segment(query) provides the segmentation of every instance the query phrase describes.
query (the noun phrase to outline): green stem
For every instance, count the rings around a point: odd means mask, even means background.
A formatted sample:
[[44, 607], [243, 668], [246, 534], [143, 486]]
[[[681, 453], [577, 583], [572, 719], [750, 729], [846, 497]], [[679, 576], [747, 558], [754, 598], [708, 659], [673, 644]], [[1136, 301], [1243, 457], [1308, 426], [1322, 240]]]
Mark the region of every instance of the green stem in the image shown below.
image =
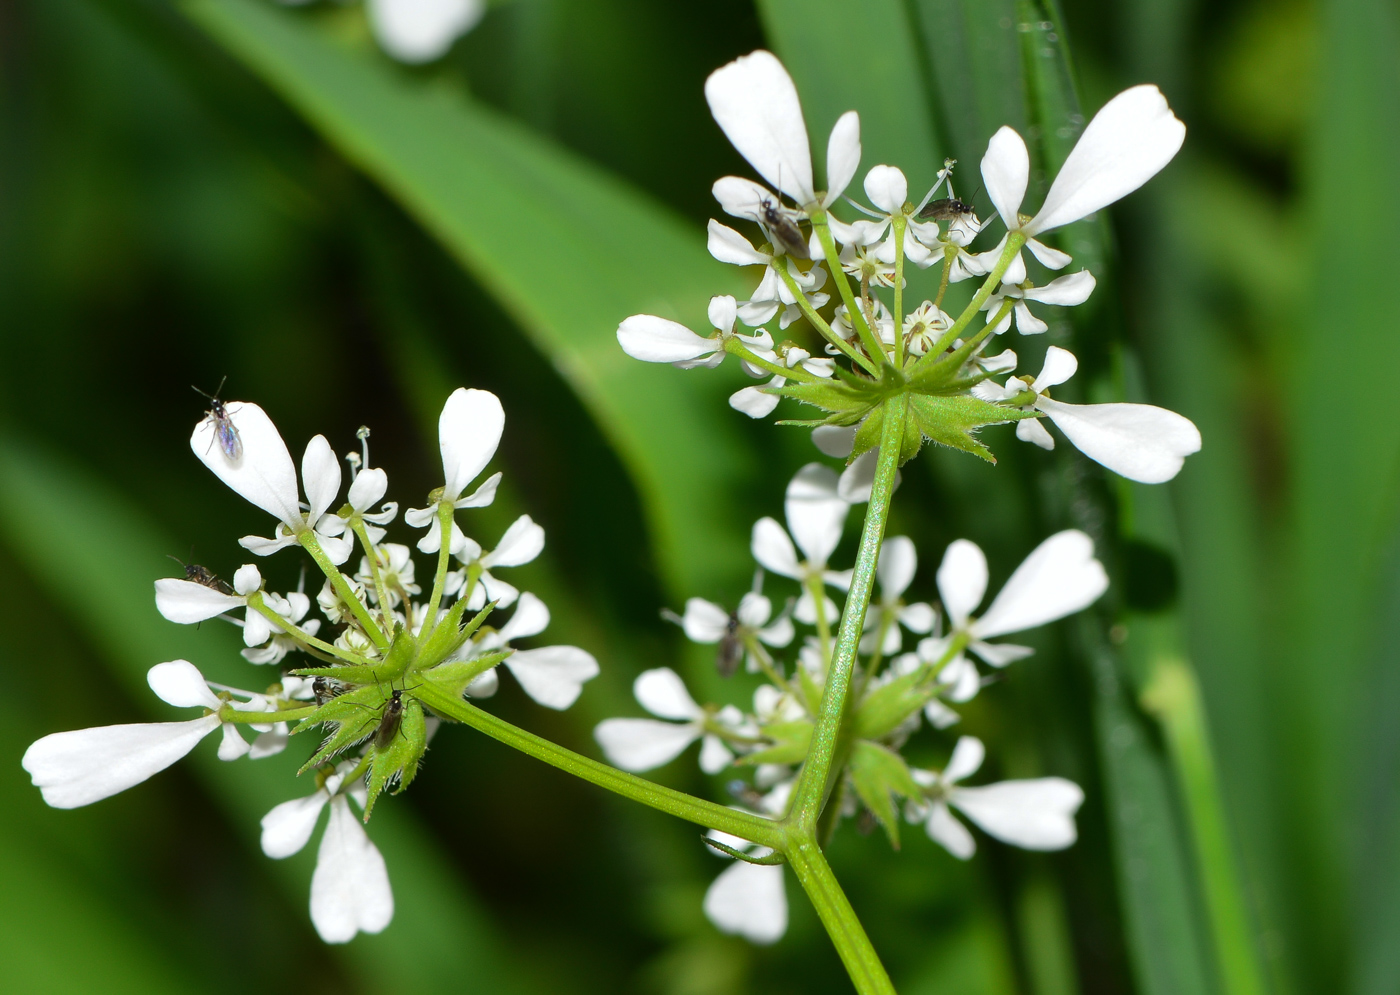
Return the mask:
[[920, 367], [932, 364], [960, 335], [992, 294], [1026, 240], [1026, 236], [1017, 230], [1008, 234], [1006, 247], [994, 268], [958, 318], [934, 347], [913, 367], [916, 373]]
[[866, 320], [853, 295], [849, 281], [840, 264], [840, 258], [835, 246], [834, 240], [824, 216], [819, 221], [813, 218], [813, 229], [818, 236], [835, 282], [852, 324], [871, 358], [885, 357], [883, 345]]
[[391, 609], [387, 587], [383, 579], [383, 573], [380, 565], [378, 549], [370, 539], [363, 521], [356, 512], [351, 521], [351, 529], [360, 541], [370, 568], [378, 602], [382, 627], [390, 628]]
[[262, 711], [243, 711], [227, 705], [217, 711], [222, 722], [238, 724], [265, 724], [303, 719], [315, 711], [316, 705], [301, 706], [272, 712]]
[[1195, 676], [1187, 661], [1173, 656], [1158, 658], [1141, 702], [1161, 723], [1184, 796], [1221, 978], [1221, 991], [1229, 995], [1260, 995], [1266, 990], [1234, 859], [1204, 712]]
[[863, 528], [860, 545], [837, 641], [835, 654], [827, 673], [821, 705], [808, 754], [797, 779], [791, 818], [809, 833], [815, 827], [829, 779], [850, 689], [852, 672], [874, 581], [877, 561], [887, 519], [903, 439], [908, 397], [900, 393], [885, 402], [877, 468]]
[[[441, 533], [437, 564], [429, 604], [424, 616], [423, 630], [419, 638], [425, 643], [437, 626], [437, 618], [444, 591], [451, 553], [450, 549], [455, 505], [453, 501], [441, 500], [438, 506], [438, 523]], [[464, 591], [463, 597], [469, 593]]]
[[835, 332], [825, 320], [813, 308], [803, 292], [785, 266], [775, 266], [775, 270], [788, 288], [803, 314], [818, 332], [853, 362], [861, 366], [873, 375], [878, 375], [878, 369], [869, 359], [858, 352], [843, 338]]
[[267, 606], [260, 592], [249, 596], [248, 605], [272, 622], [286, 635], [308, 647], [313, 648], [330, 657], [359, 665], [370, 665], [371, 661], [357, 654], [344, 650], [313, 636], [280, 615]]
[[934, 307], [940, 307], [949, 285], [952, 265], [957, 251], [952, 246], [944, 249], [945, 257], [939, 287], [934, 303]]
[[831, 639], [830, 624], [825, 612], [826, 597], [823, 578], [819, 575], [806, 578], [805, 585], [809, 595], [813, 600], [813, 610], [824, 664], [829, 667], [831, 658]]
[[809, 373], [799, 365], [791, 368], [777, 364], [758, 356], [735, 338], [727, 338], [724, 345], [725, 351], [752, 365], [784, 378], [809, 383], [829, 382], [828, 380]]
[[786, 852], [788, 861], [818, 914], [860, 995], [895, 995], [895, 989], [860, 922], [811, 833], [795, 841]]
[[895, 240], [895, 268], [893, 294], [894, 298], [894, 364], [897, 370], [903, 367], [903, 328], [904, 314], [903, 307], [904, 267], [905, 258], [904, 247], [905, 234], [908, 218], [902, 214], [892, 218], [892, 227]]
[[307, 551], [330, 581], [334, 589], [353, 614], [370, 640], [380, 649], [388, 648], [389, 640], [373, 619], [365, 605], [358, 598], [337, 566], [329, 560], [312, 530], [307, 529], [297, 535], [298, 541]]
[[466, 724], [507, 745], [569, 773], [625, 797], [702, 826], [720, 830], [775, 850], [786, 851], [785, 832], [780, 824], [762, 817], [728, 808], [654, 783], [576, 753], [517, 727], [427, 682], [414, 694], [440, 715]]

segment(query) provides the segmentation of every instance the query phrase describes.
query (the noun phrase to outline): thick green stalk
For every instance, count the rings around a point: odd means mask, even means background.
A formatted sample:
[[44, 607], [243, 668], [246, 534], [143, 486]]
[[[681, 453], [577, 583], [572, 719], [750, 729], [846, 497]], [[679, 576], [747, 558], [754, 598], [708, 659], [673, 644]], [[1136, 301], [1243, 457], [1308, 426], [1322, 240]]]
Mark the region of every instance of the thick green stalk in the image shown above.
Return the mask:
[[895, 266], [893, 294], [894, 298], [894, 364], [897, 369], [902, 369], [904, 341], [903, 328], [904, 321], [903, 300], [905, 254], [904, 243], [908, 220], [907, 216], [900, 215], [892, 218], [892, 229], [895, 242]]
[[1266, 989], [1231, 848], [1207, 726], [1196, 679], [1187, 661], [1174, 657], [1162, 657], [1156, 662], [1149, 684], [1142, 694], [1142, 705], [1157, 718], [1163, 729], [1184, 797], [1221, 979], [1221, 991], [1227, 995], [1261, 995]]
[[877, 468], [863, 528], [859, 549], [833, 658], [828, 669], [821, 705], [808, 754], [795, 785], [790, 820], [810, 834], [814, 831], [832, 768], [850, 689], [853, 668], [875, 577], [875, 572], [888, 514], [901, 448], [907, 411], [907, 397], [901, 394], [886, 400]]
[[440, 715], [466, 724], [505, 744], [569, 773], [625, 797], [702, 826], [717, 829], [776, 850], [786, 851], [784, 827], [774, 821], [719, 805], [657, 784], [576, 753], [517, 727], [455, 696], [426, 682], [413, 694]]
[[793, 843], [787, 851], [788, 861], [818, 914], [860, 995], [895, 995], [895, 989], [859, 920], [834, 875], [814, 837], [810, 833]]
[[[440, 530], [440, 547], [429, 604], [425, 613], [421, 637], [426, 642], [439, 623], [437, 617], [444, 591], [448, 569], [450, 563], [452, 530], [455, 512], [455, 501], [440, 500], [438, 505], [437, 524]], [[464, 597], [470, 592], [464, 592]]]

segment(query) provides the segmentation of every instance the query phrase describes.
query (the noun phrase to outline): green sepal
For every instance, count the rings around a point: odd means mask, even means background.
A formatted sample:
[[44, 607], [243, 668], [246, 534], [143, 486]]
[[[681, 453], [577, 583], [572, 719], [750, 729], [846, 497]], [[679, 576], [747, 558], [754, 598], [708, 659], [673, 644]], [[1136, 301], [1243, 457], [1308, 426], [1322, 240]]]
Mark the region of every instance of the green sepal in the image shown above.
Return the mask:
[[925, 674], [913, 672], [882, 686], [865, 697], [853, 717], [853, 734], [860, 739], [879, 740], [890, 734], [928, 702], [936, 691], [928, 685]]
[[897, 794], [907, 797], [919, 797], [921, 792], [903, 759], [895, 752], [869, 740], [856, 740], [848, 765], [852, 782], [861, 801], [876, 817], [884, 828], [893, 848], [899, 849], [899, 824], [893, 796]]
[[291, 671], [293, 675], [303, 677], [321, 676], [334, 678], [344, 684], [363, 685], [380, 683], [384, 679], [385, 669], [377, 665], [372, 667], [367, 665], [338, 665], [324, 667], [302, 668]]
[[464, 627], [460, 623], [466, 607], [467, 599], [461, 597], [437, 626], [421, 649], [414, 663], [414, 669], [427, 669], [439, 664], [463, 645], [477, 630], [496, 607], [497, 601], [490, 602], [477, 613]]
[[879, 395], [873, 392], [851, 389], [841, 384], [827, 382], [819, 383], [805, 383], [791, 383], [769, 391], [780, 396], [791, 398], [829, 412], [838, 412], [857, 418], [879, 402]]
[[738, 764], [755, 765], [768, 763], [779, 764], [797, 763], [806, 758], [813, 730], [813, 722], [806, 720], [783, 723], [777, 723], [764, 727], [763, 732], [764, 736], [775, 741], [775, 745], [766, 749], [746, 755], [738, 760]]
[[[883, 423], [889, 406], [887, 402], [873, 409], [857, 430], [849, 463], [865, 452], [877, 448], [882, 437]], [[908, 407], [906, 408], [905, 422], [901, 440], [900, 466], [917, 455], [923, 444], [923, 436]]]
[[910, 416], [923, 436], [936, 443], [974, 454], [992, 463], [997, 462], [992, 453], [973, 436], [972, 432], [988, 425], [1001, 424], [1034, 416], [1034, 412], [1021, 411], [969, 396], [943, 397], [924, 394], [913, 394], [909, 399]]
[[456, 697], [461, 697], [470, 683], [479, 676], [499, 664], [513, 654], [514, 649], [503, 649], [469, 660], [444, 663], [423, 672], [419, 675], [431, 684]]
[[402, 676], [412, 663], [417, 651], [417, 640], [406, 628], [400, 627], [395, 633], [384, 660], [373, 665], [351, 665], [295, 669], [291, 672], [297, 676], [327, 676], [348, 684], [376, 684], [389, 682]]
[[388, 697], [383, 687], [377, 684], [371, 684], [339, 696], [325, 703], [304, 719], [291, 732], [295, 734], [325, 723], [334, 723], [337, 727], [316, 753], [297, 773], [303, 773], [324, 763], [347, 748], [363, 740], [373, 733], [379, 724], [384, 703]]
[[368, 796], [363, 816], [365, 822], [369, 821], [375, 802], [386, 786], [393, 785], [392, 793], [396, 794], [407, 788], [416, 775], [420, 759], [426, 748], [426, 724], [423, 709], [419, 700], [403, 695], [404, 705], [399, 727], [387, 743], [381, 746], [376, 742], [367, 779]]

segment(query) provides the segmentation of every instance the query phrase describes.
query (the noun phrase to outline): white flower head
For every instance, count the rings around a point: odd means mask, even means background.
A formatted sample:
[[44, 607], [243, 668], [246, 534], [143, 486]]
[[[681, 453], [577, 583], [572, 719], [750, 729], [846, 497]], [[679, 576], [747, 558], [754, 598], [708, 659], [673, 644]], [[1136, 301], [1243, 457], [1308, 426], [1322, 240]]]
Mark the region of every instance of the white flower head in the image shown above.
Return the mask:
[[926, 789], [927, 801], [911, 803], [906, 813], [911, 822], [923, 822], [929, 836], [959, 859], [968, 860], [976, 851], [976, 843], [970, 832], [949, 810], [954, 807], [995, 839], [1030, 850], [1050, 851], [1068, 848], [1077, 838], [1074, 816], [1084, 800], [1083, 790], [1073, 782], [1057, 777], [1004, 781], [981, 787], [965, 787], [957, 783], [979, 770], [986, 752], [982, 742], [974, 737], [964, 736], [959, 739], [943, 773], [914, 769], [910, 774]]
[[376, 40], [386, 53], [396, 60], [411, 64], [431, 62], [443, 56], [455, 41], [476, 26], [486, 10], [485, 0], [367, 0], [366, 7], [370, 26]]
[[[756, 561], [768, 571], [804, 582], [804, 589], [794, 612], [794, 618], [808, 624], [815, 622], [817, 606], [805, 584], [808, 579], [819, 579], [821, 583], [843, 590], [849, 586], [851, 572], [830, 569], [827, 562], [840, 540], [850, 505], [839, 493], [840, 478], [831, 468], [812, 462], [803, 467], [788, 484], [785, 505], [786, 518], [791, 534], [772, 518], [765, 517], [754, 524], [751, 539], [751, 551]], [[837, 610], [829, 598], [825, 598], [825, 610], [828, 620], [836, 618]], [[797, 557], [799, 548], [804, 558]]]
[[731, 613], [718, 604], [696, 597], [687, 600], [683, 615], [665, 614], [667, 618], [681, 625], [686, 635], [691, 641], [702, 644], [720, 644], [717, 667], [722, 676], [730, 676], [742, 655], [748, 655], [748, 669], [752, 672], [758, 668], [751, 652], [744, 652], [754, 639], [773, 647], [787, 646], [794, 638], [795, 630], [788, 612], [783, 612], [774, 620], [771, 601], [761, 593], [762, 570], [755, 579], [754, 589], [744, 595], [735, 611]]
[[595, 737], [610, 762], [622, 769], [635, 772], [650, 770], [670, 762], [697, 740], [703, 740], [699, 764], [706, 773], [716, 773], [728, 766], [735, 758], [722, 739], [711, 730], [711, 723], [736, 726], [743, 722], [743, 715], [731, 705], [712, 717], [693, 700], [680, 677], [672, 669], [663, 667], [645, 671], [634, 681], [633, 690], [639, 704], [658, 719], [632, 718], [613, 718], [602, 721], [595, 729]]
[[736, 334], [733, 327], [740, 308], [734, 298], [726, 294], [711, 298], [708, 312], [710, 322], [716, 331], [708, 337], [698, 335], [680, 323], [653, 315], [640, 314], [627, 317], [618, 327], [617, 336], [619, 344], [629, 356], [646, 362], [669, 363], [683, 369], [717, 367], [725, 357], [725, 340], [732, 336], [752, 350], [767, 351], [773, 347], [772, 337], [765, 330], [754, 336]]
[[[704, 914], [722, 932], [743, 937], [753, 943], [763, 945], [775, 943], [785, 934], [788, 923], [788, 910], [782, 865], [753, 864], [742, 860], [737, 860], [718, 876], [707, 891], [703, 903]], [[757, 859], [770, 855], [771, 850], [718, 830], [710, 830], [707, 836]]]
[[493, 568], [520, 566], [533, 561], [543, 550], [545, 542], [545, 530], [528, 515], [522, 515], [509, 526], [494, 549], [487, 551], [469, 537], [456, 556], [463, 565], [462, 569], [449, 574], [445, 590], [450, 597], [456, 595], [465, 588], [471, 570], [474, 566], [479, 576], [468, 597], [468, 610], [478, 611], [489, 601], [497, 602], [497, 608], [506, 608], [513, 604], [519, 596], [519, 589], [491, 574]]
[[994, 330], [994, 334], [1001, 334], [1009, 328], [1013, 319], [1020, 334], [1038, 334], [1047, 331], [1048, 324], [1032, 313], [1027, 304], [1031, 301], [1060, 306], [1075, 306], [1087, 300], [1096, 285], [1095, 277], [1088, 270], [1059, 277], [1042, 287], [1037, 287], [1028, 281], [1021, 284], [1013, 284], [1003, 281], [998, 291], [985, 302], [982, 309], [988, 313], [987, 322], [991, 321], [1000, 310], [1004, 301], [1008, 299], [1016, 302], [1010, 312], [1000, 320]]
[[[499, 399], [488, 391], [458, 388], [448, 398], [439, 418], [439, 442], [445, 480], [441, 500], [452, 503], [456, 509], [484, 507], [493, 503], [502, 475], [498, 472], [489, 477], [469, 495], [462, 494], [495, 455], [503, 433], [505, 416]], [[436, 553], [441, 547], [441, 531], [437, 525], [437, 505], [422, 509], [409, 509], [404, 516], [406, 524], [416, 528], [427, 527], [427, 531], [416, 545], [424, 553]], [[454, 520], [452, 524], [450, 550], [455, 553], [465, 547], [466, 537]]]
[[[597, 660], [585, 650], [572, 646], [548, 646], [523, 650], [517, 649], [503, 661], [525, 692], [539, 704], [558, 710], [568, 709], [577, 699], [584, 683], [599, 675]], [[549, 608], [530, 591], [519, 594], [512, 617], [498, 630], [485, 632], [469, 649], [471, 657], [509, 647], [514, 640], [532, 637], [544, 631], [550, 620]], [[488, 697], [496, 691], [495, 669], [480, 676], [467, 690], [473, 697]]]
[[[1184, 140], [1185, 126], [1175, 117], [1161, 92], [1153, 85], [1139, 85], [1123, 91], [1106, 103], [1089, 123], [1054, 180], [1039, 213], [1024, 222], [1019, 211], [1029, 182], [1029, 155], [1024, 141], [1012, 128], [1002, 127], [992, 138], [980, 166], [987, 191], [1008, 231], [1022, 231], [1027, 237], [1027, 247], [1046, 268], [1059, 269], [1067, 265], [1071, 257], [1036, 240], [1036, 236], [1081, 219], [1121, 199], [1147, 182], [1173, 158]], [[1027, 274], [1019, 252], [1004, 276], [1004, 283], [1021, 284]], [[982, 257], [993, 264], [1003, 252], [1004, 242]]]
[[884, 539], [876, 569], [880, 587], [880, 598], [870, 604], [865, 623], [865, 632], [860, 645], [861, 652], [869, 654], [875, 650], [880, 631], [884, 629], [883, 641], [880, 645], [881, 654], [888, 656], [898, 653], [902, 646], [901, 626], [916, 634], [929, 634], [937, 620], [936, 609], [923, 601], [906, 605], [901, 598], [912, 582], [917, 569], [917, 554], [913, 541], [906, 536], [895, 536]]
[[[1126, 478], [1146, 484], [1163, 483], [1175, 477], [1184, 464], [1185, 457], [1201, 450], [1201, 436], [1195, 424], [1180, 414], [1152, 405], [1129, 403], [1073, 404], [1052, 399], [1047, 395], [1050, 388], [1067, 381], [1077, 371], [1077, 359], [1065, 349], [1050, 346], [1040, 375], [1029, 386], [1021, 379], [1009, 380], [1003, 387], [986, 380], [973, 389], [976, 395], [987, 400], [1009, 400], [1031, 391], [1035, 396], [1030, 406], [1052, 420], [1074, 446], [1090, 458]], [[1054, 439], [1037, 418], [1018, 421], [1016, 436], [1048, 450], [1054, 447]]]

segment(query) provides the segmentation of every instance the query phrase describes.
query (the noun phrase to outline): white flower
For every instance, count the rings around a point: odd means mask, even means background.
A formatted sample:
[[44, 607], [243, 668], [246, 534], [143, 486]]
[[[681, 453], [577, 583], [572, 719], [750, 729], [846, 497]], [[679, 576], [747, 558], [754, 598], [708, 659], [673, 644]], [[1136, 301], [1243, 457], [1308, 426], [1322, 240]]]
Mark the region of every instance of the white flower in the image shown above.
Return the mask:
[[[643, 708], [666, 721], [637, 718], [608, 718], [595, 727], [595, 737], [610, 762], [621, 769], [637, 772], [653, 769], [671, 761], [698, 739], [703, 739], [699, 765], [705, 773], [714, 774], [728, 766], [734, 758], [722, 739], [708, 730], [710, 716], [690, 696], [682, 680], [672, 669], [662, 667], [645, 671], [633, 682], [634, 695]], [[734, 706], [728, 706], [713, 718], [722, 724], [736, 726], [743, 722], [742, 714]]]
[[[1007, 400], [1031, 390], [1037, 396], [1030, 406], [1048, 416], [1076, 448], [1100, 464], [1129, 479], [1152, 485], [1173, 479], [1182, 468], [1185, 457], [1201, 450], [1201, 436], [1194, 423], [1180, 414], [1156, 406], [1130, 403], [1072, 404], [1051, 399], [1046, 392], [1050, 388], [1066, 381], [1077, 371], [1077, 359], [1065, 349], [1050, 346], [1041, 373], [1028, 387], [1022, 380], [1010, 380], [1003, 388], [988, 380], [974, 388], [974, 394], [988, 400]], [[1037, 419], [1023, 419], [1017, 423], [1017, 437], [1051, 450], [1055, 440]]]
[[[817, 206], [808, 136], [796, 88], [782, 63], [768, 51], [758, 50], [715, 70], [706, 81], [705, 95], [714, 118], [736, 149], [773, 188], [787, 195], [804, 209]], [[827, 190], [819, 204], [826, 208], [836, 201], [854, 176], [860, 159], [859, 118], [853, 110], [839, 117], [829, 137], [827, 160]], [[754, 214], [741, 214], [756, 220], [762, 219]]]
[[930, 301], [926, 300], [906, 316], [903, 328], [907, 354], [914, 356], [921, 356], [927, 353], [942, 337], [953, 324], [953, 319]]
[[[782, 264], [803, 294], [809, 306], [818, 310], [828, 302], [829, 295], [819, 292], [826, 279], [826, 271], [819, 263], [804, 273], [788, 259], [774, 256], [771, 252], [755, 247], [740, 233], [711, 219], [708, 224], [708, 249], [718, 261], [741, 266], [762, 265], [766, 267], [764, 275], [748, 301], [737, 304], [737, 318], [751, 328], [763, 325], [782, 309], [779, 324], [784, 330], [803, 313], [795, 297], [775, 267]], [[749, 182], [731, 178], [740, 184]]]
[[262, 557], [297, 542], [297, 534], [311, 529], [332, 563], [343, 563], [352, 550], [352, 538], [344, 535], [344, 520], [326, 513], [340, 491], [341, 475], [339, 464], [325, 437], [317, 435], [307, 446], [302, 463], [302, 480], [310, 510], [303, 514], [299, 503], [296, 472], [289, 452], [274, 423], [258, 405], [244, 402], [228, 402], [227, 413], [242, 443], [238, 459], [231, 459], [215, 438], [217, 423], [208, 417], [196, 425], [189, 444], [197, 457], [227, 485], [251, 503], [280, 519], [277, 537], [270, 539], [254, 536], [243, 537], [239, 545]]
[[[765, 945], [774, 943], [784, 935], [788, 924], [788, 910], [782, 865], [761, 865], [737, 860], [718, 876], [707, 891], [703, 903], [703, 910], [712, 923], [723, 932], [741, 936], [756, 944]], [[720, 831], [711, 829], [708, 836], [758, 859], [773, 851]]]
[[1045, 332], [1049, 326], [1029, 310], [1026, 300], [1061, 306], [1073, 306], [1084, 303], [1095, 288], [1096, 280], [1088, 270], [1083, 271], [1060, 277], [1041, 287], [1036, 287], [1028, 281], [1020, 284], [1014, 284], [1003, 281], [998, 291], [985, 302], [982, 309], [988, 312], [988, 323], [997, 314], [1005, 298], [1017, 301], [1011, 312], [1001, 319], [993, 330], [995, 334], [1001, 334], [1009, 328], [1013, 317], [1019, 334], [1036, 334]]
[[[389, 608], [396, 608], [407, 598], [422, 592], [416, 581], [416, 569], [410, 548], [400, 543], [385, 543], [376, 547], [380, 577], [388, 592]], [[370, 562], [368, 557], [361, 557], [359, 568], [354, 578], [358, 589], [364, 590], [377, 604], [378, 595]]]
[[1004, 781], [985, 786], [963, 787], [957, 783], [977, 772], [983, 761], [986, 749], [976, 737], [961, 736], [943, 773], [914, 769], [910, 773], [927, 791], [929, 799], [927, 803], [911, 803], [906, 814], [911, 822], [924, 822], [928, 835], [959, 859], [970, 859], [977, 847], [971, 834], [949, 809], [953, 806], [990, 835], [1006, 843], [1027, 849], [1045, 851], [1064, 849], [1074, 843], [1077, 837], [1074, 816], [1084, 799], [1082, 788], [1070, 781], [1057, 777]]
[[[583, 683], [598, 675], [599, 668], [595, 658], [585, 650], [571, 646], [551, 646], [515, 651], [503, 662], [529, 696], [542, 705], [559, 710], [567, 709], [580, 695]], [[473, 646], [470, 652], [474, 656], [505, 648], [514, 640], [537, 635], [549, 625], [550, 611], [539, 598], [527, 591], [519, 596], [513, 616], [499, 631], [487, 632]], [[496, 677], [494, 669], [478, 677], [467, 690], [474, 697], [488, 697], [496, 691]]]
[[619, 325], [617, 336], [620, 346], [629, 356], [647, 362], [670, 363], [682, 369], [701, 367], [714, 368], [722, 362], [725, 356], [724, 341], [732, 336], [751, 349], [764, 351], [771, 350], [774, 342], [766, 330], [755, 336], [736, 335], [733, 330], [738, 306], [733, 296], [721, 295], [711, 299], [708, 310], [709, 320], [717, 331], [709, 337], [699, 336], [680, 323], [652, 315], [641, 314], [628, 317]]
[[485, 0], [367, 0], [367, 15], [375, 39], [388, 55], [399, 61], [412, 64], [426, 63], [442, 57], [457, 39], [474, 28], [485, 12]]
[[377, 468], [363, 468], [355, 475], [347, 493], [347, 501], [366, 523], [366, 532], [372, 542], [378, 543], [386, 533], [382, 527], [391, 523], [398, 511], [398, 502], [384, 502], [379, 513], [370, 513], [369, 509], [383, 498], [388, 489], [387, 475], [384, 470]]
[[[850, 463], [842, 472], [838, 480], [837, 495], [849, 504], [860, 504], [869, 501], [878, 462], [878, 448], [867, 451]], [[849, 458], [853, 449], [856, 427], [824, 425], [813, 429], [812, 437], [814, 445], [826, 455], [843, 459]], [[894, 486], [896, 490], [902, 481], [902, 475], [897, 470]]]
[[[294, 638], [268, 626], [266, 643], [247, 647], [240, 652], [249, 662], [257, 664], [277, 664], [290, 652], [300, 649], [301, 644]], [[304, 619], [310, 607], [310, 598], [301, 591], [287, 593], [286, 599], [273, 596], [268, 602], [287, 622], [297, 626], [308, 635], [316, 636], [320, 627], [320, 619]], [[249, 638], [249, 626], [244, 625], [245, 641]], [[252, 637], [262, 634], [255, 632]]]
[[[1174, 116], [1161, 92], [1153, 85], [1140, 85], [1125, 90], [1104, 105], [1089, 123], [1055, 179], [1038, 214], [1023, 223], [1019, 211], [1029, 180], [1029, 156], [1023, 139], [1010, 127], [1002, 127], [992, 138], [981, 164], [986, 189], [1008, 231], [1022, 231], [1027, 237], [1027, 247], [1048, 269], [1061, 269], [1070, 262], [1070, 256], [1038, 242], [1034, 236], [1071, 223], [1113, 203], [1142, 186], [1174, 157], [1184, 140], [1185, 126]], [[1004, 283], [1021, 284], [1027, 275], [1019, 252], [1004, 276]], [[1000, 256], [1006, 239], [982, 258], [993, 265]]]
[[348, 943], [358, 932], [379, 933], [388, 926], [394, 914], [394, 902], [385, 862], [347, 802], [350, 797], [363, 809], [367, 797], [363, 779], [358, 779], [353, 786], [342, 783], [353, 762], [346, 762], [312, 795], [278, 804], [261, 820], [263, 852], [273, 859], [282, 859], [301, 851], [313, 835], [321, 811], [329, 802], [330, 814], [318, 853], [312, 881], [310, 908], [312, 921], [323, 941], [330, 943]]
[[[751, 640], [756, 639], [770, 646], [781, 647], [788, 645], [796, 634], [790, 617], [785, 612], [771, 622], [772, 602], [759, 591], [763, 571], [759, 571], [754, 590], [745, 593], [733, 615], [717, 604], [698, 597], [687, 599], [684, 614], [662, 613], [669, 619], [681, 625], [688, 639], [700, 644], [720, 644], [717, 667], [722, 676], [730, 676]], [[757, 670], [757, 664], [751, 652], [748, 656], [748, 668], [750, 672]]]
[[[1101, 563], [1093, 557], [1093, 540], [1078, 530], [1065, 530], [1044, 540], [1018, 567], [982, 617], [973, 618], [971, 614], [984, 599], [988, 577], [987, 561], [980, 548], [969, 540], [959, 539], [949, 545], [937, 574], [937, 584], [951, 629], [947, 636], [924, 639], [918, 647], [919, 656], [928, 663], [942, 659], [957, 639], [966, 642], [967, 648], [992, 666], [1003, 667], [1034, 652], [1025, 646], [985, 642], [991, 638], [1030, 629], [1064, 617], [1091, 605], [1108, 587], [1108, 578]], [[979, 684], [974, 666], [958, 651], [939, 677], [956, 685], [950, 696], [954, 701], [965, 701], [975, 695]]]
[[880, 652], [885, 655], [897, 653], [902, 645], [901, 625], [914, 633], [927, 634], [932, 630], [938, 616], [931, 605], [921, 602], [906, 605], [901, 599], [917, 571], [917, 553], [912, 540], [905, 536], [892, 536], [883, 541], [877, 567], [877, 576], [880, 582], [880, 600], [870, 604], [865, 623], [866, 634], [860, 644], [860, 651], [868, 654], [874, 651], [879, 628], [888, 619], [888, 625]]
[[[729, 403], [731, 407], [756, 419], [765, 417], [773, 412], [780, 397], [767, 391], [785, 386], [787, 378], [775, 374], [761, 387], [752, 386], [743, 388], [730, 396]], [[834, 375], [834, 360], [827, 358], [814, 358], [805, 350], [790, 343], [762, 357], [772, 362], [784, 365], [790, 369], [800, 365], [806, 372], [819, 377], [828, 378]], [[760, 376], [767, 372], [744, 363], [745, 370]]]
[[[458, 388], [448, 398], [439, 418], [439, 441], [445, 481], [441, 501], [452, 503], [456, 509], [484, 507], [492, 504], [501, 479], [499, 472], [489, 477], [470, 495], [462, 496], [467, 486], [476, 478], [495, 455], [503, 432], [505, 416], [499, 399], [488, 391]], [[409, 509], [404, 516], [406, 524], [416, 528], [427, 527], [427, 531], [416, 547], [423, 553], [439, 552], [441, 543], [441, 532], [437, 525], [437, 506], [421, 509]], [[449, 551], [456, 552], [464, 548], [467, 539], [453, 519]]]
[[[843, 590], [849, 586], [850, 571], [833, 571], [826, 564], [840, 540], [850, 505], [838, 495], [838, 474], [821, 464], [811, 463], [803, 467], [788, 484], [784, 511], [792, 537], [773, 518], [765, 517], [754, 524], [751, 539], [751, 552], [760, 565], [771, 572], [804, 582], [804, 588], [793, 614], [800, 621], [811, 625], [816, 619], [816, 604], [805, 582], [815, 579]], [[837, 614], [836, 605], [827, 597], [825, 603], [826, 619], [833, 620]], [[806, 559], [799, 560], [796, 552], [799, 547]]]
[[453, 597], [464, 588], [467, 582], [469, 570], [473, 565], [478, 567], [479, 577], [469, 596], [468, 609], [478, 611], [489, 601], [496, 601], [498, 608], [505, 608], [513, 604], [519, 595], [518, 589], [492, 575], [491, 568], [520, 566], [532, 561], [542, 552], [545, 542], [545, 531], [527, 515], [521, 515], [505, 532], [495, 549], [484, 553], [480, 545], [468, 537], [463, 549], [456, 554], [464, 567], [448, 575], [446, 594]]
[[224, 703], [214, 695], [198, 670], [187, 661], [178, 660], [155, 665], [148, 673], [148, 684], [161, 699], [176, 707], [202, 707], [210, 710], [208, 714], [186, 721], [105, 726], [50, 734], [30, 745], [21, 762], [49, 805], [56, 808], [76, 808], [104, 799], [140, 783], [184, 757], [206, 736], [223, 725], [224, 735], [218, 753], [221, 760], [234, 760], [250, 751], [234, 724], [222, 724], [217, 713]]

